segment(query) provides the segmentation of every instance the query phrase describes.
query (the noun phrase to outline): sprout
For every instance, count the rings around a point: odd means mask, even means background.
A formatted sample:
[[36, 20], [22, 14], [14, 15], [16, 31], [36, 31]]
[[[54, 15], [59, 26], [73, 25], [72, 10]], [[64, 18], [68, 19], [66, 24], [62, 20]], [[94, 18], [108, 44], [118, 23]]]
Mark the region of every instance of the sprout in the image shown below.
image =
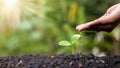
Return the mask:
[[72, 36], [70, 40], [71, 41], [64, 40], [59, 42], [59, 45], [62, 46], [70, 46], [71, 48], [72, 54], [76, 53], [75, 52], [74, 45], [73, 45], [81, 36], [82, 35], [76, 34]]

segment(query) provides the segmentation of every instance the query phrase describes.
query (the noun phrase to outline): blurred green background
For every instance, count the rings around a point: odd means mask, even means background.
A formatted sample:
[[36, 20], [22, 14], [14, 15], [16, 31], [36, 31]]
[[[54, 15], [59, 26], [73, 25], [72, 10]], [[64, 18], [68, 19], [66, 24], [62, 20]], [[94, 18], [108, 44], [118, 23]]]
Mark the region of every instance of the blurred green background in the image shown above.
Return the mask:
[[99, 17], [104, 14], [109, 7], [119, 2], [118, 0], [92, 0], [94, 1], [88, 0], [1, 0], [0, 3], [0, 56], [22, 55], [32, 54], [51, 55], [69, 53], [71, 51], [69, 47], [64, 47], [58, 46], [58, 42], [62, 40], [69, 40], [71, 36], [77, 33], [82, 35], [81, 39], [75, 44], [76, 46], [76, 53], [81, 53], [86, 54], [93, 53], [96, 55], [119, 55], [120, 53], [120, 31], [119, 26], [110, 33], [102, 32], [97, 33], [95, 32], [87, 31], [79, 32], [75, 30], [75, 27], [80, 24], [93, 20]]

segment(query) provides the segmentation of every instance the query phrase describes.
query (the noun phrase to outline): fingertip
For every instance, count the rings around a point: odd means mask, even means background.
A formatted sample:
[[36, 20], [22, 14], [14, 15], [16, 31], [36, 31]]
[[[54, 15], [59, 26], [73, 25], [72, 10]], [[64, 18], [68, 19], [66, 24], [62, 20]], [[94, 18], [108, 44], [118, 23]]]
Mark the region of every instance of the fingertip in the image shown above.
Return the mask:
[[80, 25], [76, 26], [76, 30], [78, 30], [79, 26]]
[[83, 27], [84, 29], [84, 24], [80, 24], [82, 25], [78, 25], [76, 28], [77, 31], [82, 31]]

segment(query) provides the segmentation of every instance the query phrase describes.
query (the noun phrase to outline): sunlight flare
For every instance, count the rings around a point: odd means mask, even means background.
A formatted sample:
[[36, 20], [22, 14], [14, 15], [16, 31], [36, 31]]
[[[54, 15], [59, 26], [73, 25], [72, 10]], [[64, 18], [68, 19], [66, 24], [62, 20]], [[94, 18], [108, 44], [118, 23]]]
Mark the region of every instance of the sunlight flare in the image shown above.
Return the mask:
[[24, 13], [26, 13], [30, 12], [36, 14], [40, 13], [33, 8], [37, 5], [33, 3], [32, 0], [0, 0], [0, 23], [3, 22], [1, 23], [5, 26], [3, 27], [8, 27], [6, 29], [12, 30], [16, 28], [20, 23], [21, 19], [25, 18], [24, 14], [25, 15]]
[[17, 6], [15, 5], [17, 4], [19, 0], [4, 0], [5, 5], [9, 7]]

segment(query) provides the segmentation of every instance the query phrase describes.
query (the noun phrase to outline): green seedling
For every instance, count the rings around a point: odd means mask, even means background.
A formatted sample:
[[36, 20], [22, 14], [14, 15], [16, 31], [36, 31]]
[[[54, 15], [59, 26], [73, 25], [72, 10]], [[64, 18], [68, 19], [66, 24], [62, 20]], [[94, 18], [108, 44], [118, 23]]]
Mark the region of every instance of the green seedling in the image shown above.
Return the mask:
[[72, 54], [76, 53], [75, 52], [74, 45], [73, 44], [82, 36], [78, 34], [76, 34], [72, 36], [70, 40], [71, 41], [66, 40], [60, 41], [59, 44], [61, 46], [66, 46], [71, 47]]

